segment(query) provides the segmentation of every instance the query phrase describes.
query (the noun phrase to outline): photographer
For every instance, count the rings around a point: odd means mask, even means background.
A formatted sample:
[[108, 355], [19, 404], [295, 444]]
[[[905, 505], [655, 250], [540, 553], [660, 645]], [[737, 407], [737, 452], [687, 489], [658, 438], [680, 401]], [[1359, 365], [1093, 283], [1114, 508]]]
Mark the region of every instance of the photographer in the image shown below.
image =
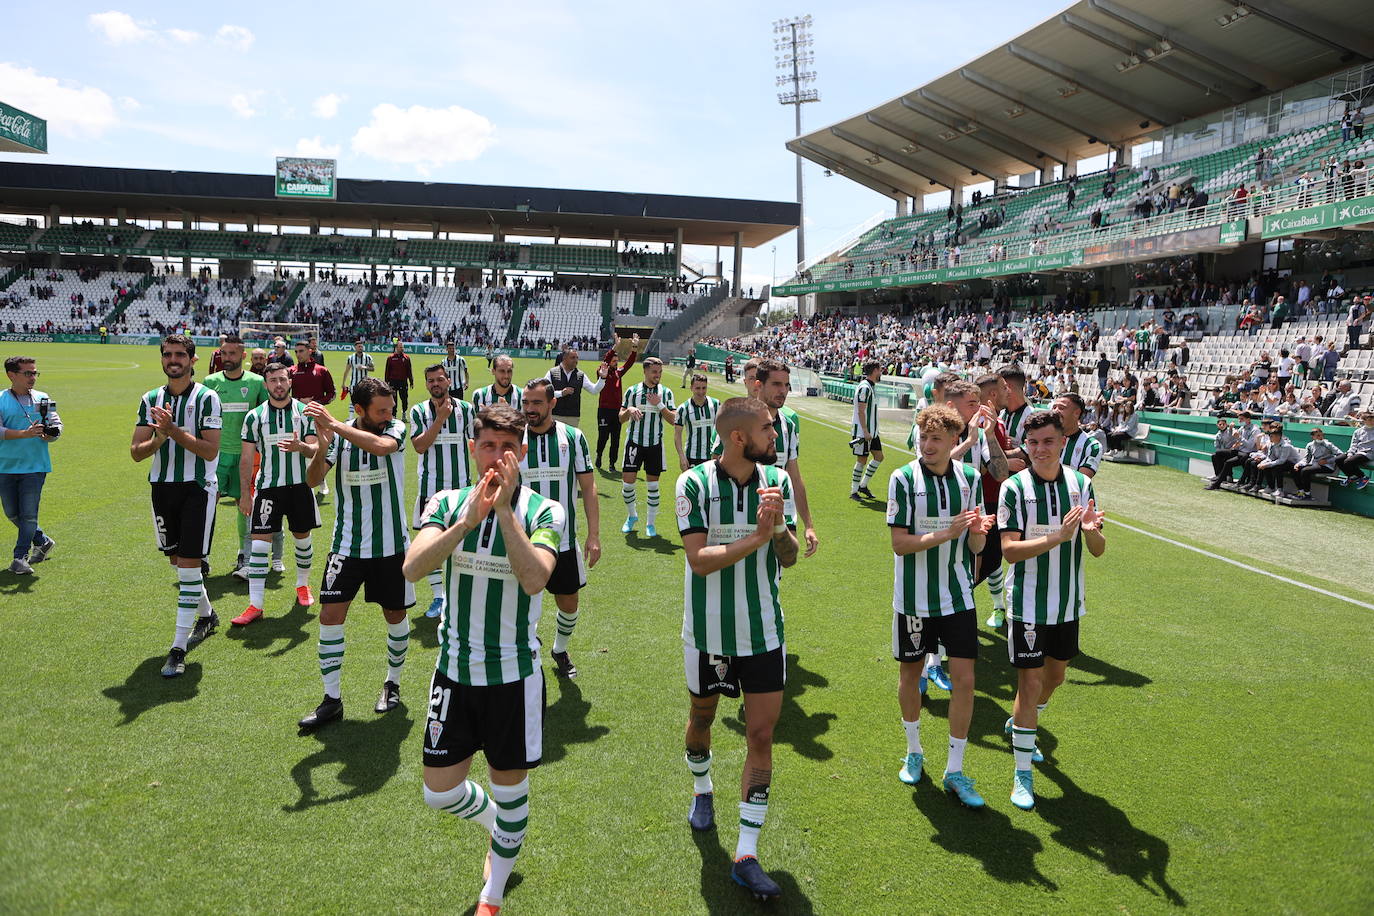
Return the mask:
[[39, 375], [34, 358], [19, 356], [5, 359], [5, 367], [11, 388], [0, 393], [0, 499], [6, 516], [18, 529], [18, 537], [9, 571], [18, 575], [32, 574], [31, 564], [45, 560], [56, 542], [38, 528], [38, 514], [41, 492], [47, 475], [52, 469], [47, 445], [58, 438], [63, 428], [54, 402], [34, 386]]

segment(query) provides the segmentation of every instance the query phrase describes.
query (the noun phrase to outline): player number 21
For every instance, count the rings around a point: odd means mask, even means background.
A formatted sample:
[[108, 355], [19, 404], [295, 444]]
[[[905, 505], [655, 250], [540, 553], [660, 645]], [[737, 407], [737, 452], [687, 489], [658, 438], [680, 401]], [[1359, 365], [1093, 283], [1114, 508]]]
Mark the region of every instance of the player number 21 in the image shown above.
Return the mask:
[[442, 721], [446, 721], [447, 713], [451, 696], [451, 688], [433, 687], [429, 706], [430, 712], [430, 718], [436, 718]]

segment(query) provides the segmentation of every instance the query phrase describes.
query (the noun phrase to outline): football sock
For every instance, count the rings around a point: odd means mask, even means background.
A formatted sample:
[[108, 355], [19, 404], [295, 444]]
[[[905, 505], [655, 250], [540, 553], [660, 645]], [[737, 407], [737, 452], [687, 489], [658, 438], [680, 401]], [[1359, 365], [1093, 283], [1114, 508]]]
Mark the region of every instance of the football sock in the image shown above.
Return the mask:
[[740, 816], [739, 836], [734, 857], [736, 861], [748, 857], [757, 857], [757, 845], [760, 832], [765, 822], [768, 799], [768, 786], [750, 788], [750, 799], [760, 799], [760, 801], [742, 801], [739, 806]]
[[859, 463], [854, 466], [852, 473], [851, 486], [851, 495], [856, 494], [861, 485], [864, 467], [862, 463]]
[[294, 546], [296, 570], [296, 588], [308, 586], [313, 559], [313, 545], [310, 537], [304, 538], [293, 538]]
[[876, 461], [870, 461], [864, 469], [861, 486], [866, 488], [876, 474], [880, 463]]
[[400, 674], [404, 664], [409, 642], [410, 624], [407, 618], [397, 623], [387, 623], [387, 642], [388, 670], [386, 680], [399, 685]]
[[569, 613], [559, 609], [556, 616], [556, 632], [553, 644], [553, 652], [565, 652], [571, 636], [578, 621], [579, 611], [575, 609]]
[[249, 517], [240, 512], [235, 512], [237, 534], [239, 539], [239, 555], [244, 558], [248, 557], [251, 547], [251, 536], [249, 522]]
[[637, 497], [636, 489], [634, 484], [622, 484], [622, 495], [627, 508], [627, 514], [629, 518], [637, 518], [638, 515], [636, 495]]
[[659, 485], [657, 481], [647, 481], [647, 503], [646, 524], [650, 525], [654, 524], [659, 506]]
[[687, 750], [685, 757], [688, 768], [693, 777], [693, 790], [695, 794], [709, 794], [714, 792], [713, 783], [710, 773], [712, 756], [709, 751], [704, 755], [696, 755]]
[[282, 559], [284, 554], [284, 532], [278, 532], [273, 535], [271, 545], [271, 556], [274, 561]]
[[435, 599], [440, 599], [444, 597], [443, 579], [443, 573], [439, 568], [427, 574], [427, 579], [432, 591], [432, 597]]
[[250, 549], [248, 569], [249, 581], [249, 605], [262, 609], [264, 603], [265, 583], [267, 577], [269, 564], [270, 541], [254, 539], [250, 545]]
[[1032, 758], [1036, 743], [1036, 728], [1026, 729], [1013, 725], [1012, 732], [1012, 741], [1016, 770], [1030, 770], [1032, 766]]
[[490, 833], [494, 826], [496, 810], [488, 795], [480, 785], [469, 779], [465, 782], [445, 792], [436, 792], [424, 786], [424, 796], [426, 803], [437, 810], [479, 823]]
[[178, 581], [178, 597], [175, 638], [172, 647], [182, 649], [186, 648], [191, 630], [194, 625], [203, 591], [203, 580], [199, 566], [192, 568], [177, 567]]
[[919, 732], [920, 726], [919, 720], [915, 721], [909, 721], [903, 720], [902, 723], [907, 739], [907, 750], [908, 754], [919, 754], [923, 753]]
[[1004, 582], [1004, 575], [1000, 562], [996, 567], [990, 572], [987, 578], [988, 589], [991, 594], [994, 608], [1005, 611]]
[[964, 754], [968, 738], [956, 738], [951, 736], [949, 740], [949, 750], [946, 773], [962, 772]]
[[319, 628], [318, 659], [326, 695], [338, 699], [341, 695], [340, 691], [341, 669], [345, 648], [344, 625], [327, 625], [321, 624]]
[[1048, 700], [1044, 703], [1037, 704], [1037, 725], [1038, 723], [1039, 717], [1043, 715], [1048, 704]]
[[490, 796], [496, 802], [496, 813], [491, 843], [491, 871], [479, 897], [481, 901], [498, 904], [502, 901], [505, 887], [523, 843], [528, 821], [528, 778], [513, 786], [491, 785]]

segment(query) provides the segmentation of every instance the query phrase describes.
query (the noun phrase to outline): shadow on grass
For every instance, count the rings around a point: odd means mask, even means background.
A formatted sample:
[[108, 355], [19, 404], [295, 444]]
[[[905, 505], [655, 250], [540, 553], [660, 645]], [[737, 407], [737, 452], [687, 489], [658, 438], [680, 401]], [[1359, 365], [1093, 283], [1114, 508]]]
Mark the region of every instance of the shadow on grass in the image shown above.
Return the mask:
[[227, 636], [230, 640], [241, 643], [245, 649], [264, 650], [279, 641], [285, 641], [285, 645], [267, 654], [271, 657], [277, 657], [285, 654], [311, 639], [316, 633], [310, 626], [316, 616], [307, 608], [295, 602], [290, 611], [284, 615], [272, 616], [266, 613], [257, 621], [246, 626], [228, 628]]
[[419, 615], [411, 617], [412, 627], [411, 638], [419, 641], [420, 645], [427, 649], [437, 649], [439, 644], [438, 629], [440, 618], [427, 618], [422, 611]]
[[730, 875], [733, 857], [720, 843], [717, 831], [691, 831], [701, 858], [700, 884], [702, 897], [708, 916], [732, 916], [745, 913], [796, 914], [803, 916], [815, 913], [815, 909], [793, 875], [785, 871], [768, 871], [769, 875], [781, 888], [781, 897], [769, 902], [757, 901], [742, 887], [734, 882]]
[[669, 540], [660, 534], [653, 538], [643, 537], [641, 527], [636, 530], [625, 534], [626, 544], [633, 550], [649, 550], [662, 555], [672, 555], [681, 551], [682, 546]]
[[158, 655], [142, 661], [129, 676], [123, 684], [103, 689], [102, 694], [117, 703], [123, 719], [117, 724], [121, 726], [131, 723], [143, 713], [162, 705], [189, 701], [196, 696], [203, 671], [200, 663], [188, 660], [184, 674], [175, 678], [162, 678], [159, 671], [166, 659], [166, 655]]
[[[371, 794], [381, 789], [399, 768], [401, 748], [414, 723], [407, 708], [403, 704], [381, 716], [366, 711], [367, 719], [345, 719], [328, 724], [307, 736], [320, 746], [292, 767], [290, 774], [301, 796], [295, 803], [281, 806], [284, 812], [298, 812], [322, 805], [349, 800]], [[321, 795], [314, 784], [314, 771], [337, 764], [341, 765], [337, 778], [342, 790], [330, 795]]]
[[[1034, 859], [1045, 847], [1034, 833], [1016, 826], [1012, 818], [992, 805], [976, 811], [965, 808], [942, 790], [927, 774], [912, 792], [912, 799], [918, 809], [936, 831], [930, 840], [950, 854], [968, 856], [977, 860], [986, 874], [1003, 883], [1028, 885], [1050, 891], [1058, 891], [1058, 885], [1038, 869]], [[985, 796], [993, 794], [987, 785], [978, 787]], [[1005, 784], [1009, 789], [1011, 780], [1008, 772]]]
[[[1124, 669], [1097, 658], [1084, 654], [1079, 654], [1070, 664], [1066, 677], [1067, 684], [1087, 686], [1113, 686], [1136, 688], [1152, 684], [1152, 679], [1146, 675]], [[1097, 680], [1086, 680], [1075, 678], [1075, 673], [1081, 673], [1095, 676]]]
[[1169, 882], [1166, 874], [1170, 857], [1170, 848], [1167, 842], [1134, 826], [1126, 814], [1102, 797], [1083, 790], [1068, 775], [1048, 761], [1037, 768], [1036, 779], [1047, 778], [1061, 789], [1063, 796], [1058, 798], [1037, 797], [1035, 812], [1054, 829], [1051, 839], [1068, 849], [1100, 864], [1113, 874], [1126, 876], [1143, 889], [1156, 896], [1161, 896], [1174, 906], [1187, 906], [1187, 902]]
[[0, 595], [27, 595], [32, 591], [36, 582], [40, 581], [42, 577], [34, 573], [22, 575], [9, 573], [6, 567], [0, 567]]
[[611, 729], [604, 725], [591, 725], [586, 721], [592, 706], [583, 696], [575, 681], [565, 678], [559, 680], [559, 695], [555, 703], [547, 708], [544, 718], [544, 737], [542, 762], [547, 765], [565, 758], [569, 745], [592, 743], [610, 733]]
[[[787, 657], [787, 680], [778, 722], [774, 734], [774, 743], [789, 744], [798, 755], [814, 760], [828, 760], [834, 756], [833, 752], [818, 740], [824, 735], [838, 715], [830, 712], [806, 713], [796, 698], [805, 693], [808, 687], [826, 687], [829, 683], [826, 677], [801, 667], [797, 655], [790, 653]], [[727, 727], [741, 736], [745, 734], [745, 706], [741, 703], [737, 716], [725, 716], [722, 721]]]
[[[511, 892], [521, 884], [523, 879], [518, 871], [513, 871], [507, 881], [504, 891], [505, 896], [509, 896]], [[462, 913], [462, 916], [475, 916], [478, 903], [474, 902], [467, 907]], [[519, 868], [519, 860], [517, 859], [515, 868]], [[480, 882], [476, 885], [480, 888]], [[480, 875], [480, 871], [476, 874]]]

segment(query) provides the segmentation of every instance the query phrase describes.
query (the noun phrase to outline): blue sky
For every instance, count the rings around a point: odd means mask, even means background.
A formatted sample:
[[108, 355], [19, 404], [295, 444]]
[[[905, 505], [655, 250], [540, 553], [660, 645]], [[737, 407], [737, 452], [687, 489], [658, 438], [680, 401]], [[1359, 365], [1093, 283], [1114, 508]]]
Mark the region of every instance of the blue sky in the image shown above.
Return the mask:
[[[805, 127], [825, 125], [906, 91], [977, 56], [1058, 11], [1059, 3], [850, 2], [782, 5], [726, 2], [619, 4], [549, 0], [480, 3], [185, 4], [112, 0], [114, 6], [63, 3], [15, 4], [5, 14], [10, 41], [0, 57], [0, 99], [48, 119], [50, 162], [268, 174], [275, 155], [323, 155], [338, 158], [340, 176], [582, 188], [789, 200], [794, 196], [793, 158], [782, 145], [792, 135], [792, 112], [775, 101], [772, 20], [812, 13], [821, 102], [804, 106]], [[892, 202], [808, 164], [806, 174], [808, 255]], [[768, 283], [775, 255], [768, 246], [745, 252], [745, 285]], [[775, 243], [780, 282], [796, 260], [792, 235]]]

